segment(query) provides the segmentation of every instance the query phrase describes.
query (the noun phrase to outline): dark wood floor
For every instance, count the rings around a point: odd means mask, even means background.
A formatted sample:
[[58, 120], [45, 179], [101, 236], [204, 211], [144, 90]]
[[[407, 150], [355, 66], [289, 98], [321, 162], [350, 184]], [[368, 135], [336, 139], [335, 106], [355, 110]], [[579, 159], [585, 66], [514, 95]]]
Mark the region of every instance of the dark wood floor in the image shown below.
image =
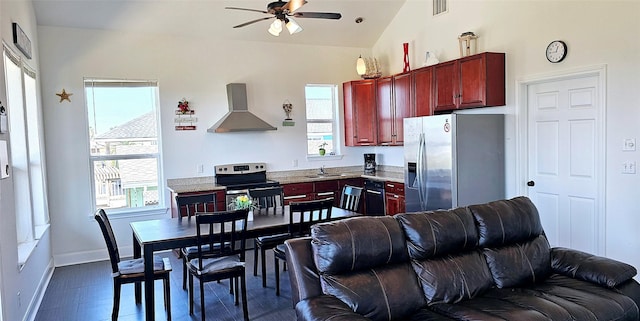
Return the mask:
[[[108, 261], [92, 263], [56, 268], [39, 309], [35, 321], [94, 321], [111, 320], [113, 290], [110, 265]], [[253, 277], [253, 250], [248, 250], [246, 256], [248, 311], [251, 320], [278, 321], [295, 320], [295, 312], [292, 307], [291, 292], [288, 273], [281, 273], [281, 297], [275, 296], [275, 283], [272, 252], [268, 251], [267, 262], [267, 288], [262, 287], [260, 275]], [[233, 297], [229, 293], [228, 280], [219, 284], [215, 282], [205, 283], [206, 320], [243, 320], [241, 305], [235, 307]], [[182, 264], [173, 253], [166, 252], [159, 255], [171, 258], [173, 271], [171, 273], [171, 304], [173, 321], [200, 320], [198, 292], [194, 294], [194, 316], [189, 316], [187, 291], [182, 289]], [[123, 285], [119, 316], [120, 321], [144, 320], [144, 305], [135, 305], [133, 285]], [[167, 320], [163, 305], [162, 282], [156, 280], [156, 320]], [[199, 288], [195, 279], [195, 288]]]

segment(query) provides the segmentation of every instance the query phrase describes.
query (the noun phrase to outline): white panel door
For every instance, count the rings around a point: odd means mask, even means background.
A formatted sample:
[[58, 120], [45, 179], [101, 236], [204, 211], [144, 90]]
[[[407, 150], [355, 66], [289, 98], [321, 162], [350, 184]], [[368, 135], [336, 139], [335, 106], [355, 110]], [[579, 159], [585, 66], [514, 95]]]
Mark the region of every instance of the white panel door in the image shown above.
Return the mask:
[[603, 177], [598, 177], [598, 167], [603, 165], [603, 147], [597, 137], [603, 133], [598, 95], [598, 76], [585, 76], [572, 79], [548, 81], [529, 85], [527, 90], [528, 130], [528, 180], [529, 196], [539, 210], [541, 220], [551, 246], [561, 246], [598, 254], [598, 225], [599, 211], [598, 184], [604, 183]]

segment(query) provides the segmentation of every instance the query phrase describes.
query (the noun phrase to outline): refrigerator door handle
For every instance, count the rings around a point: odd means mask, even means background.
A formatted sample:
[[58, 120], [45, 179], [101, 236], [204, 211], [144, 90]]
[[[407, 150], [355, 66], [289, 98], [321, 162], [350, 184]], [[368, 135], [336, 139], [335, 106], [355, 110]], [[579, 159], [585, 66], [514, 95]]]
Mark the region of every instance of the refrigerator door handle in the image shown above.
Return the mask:
[[426, 203], [424, 189], [425, 188], [424, 183], [424, 158], [423, 159], [425, 143], [424, 133], [419, 134], [419, 140], [417, 158], [417, 170], [416, 177], [418, 193], [419, 197], [420, 209], [424, 210]]

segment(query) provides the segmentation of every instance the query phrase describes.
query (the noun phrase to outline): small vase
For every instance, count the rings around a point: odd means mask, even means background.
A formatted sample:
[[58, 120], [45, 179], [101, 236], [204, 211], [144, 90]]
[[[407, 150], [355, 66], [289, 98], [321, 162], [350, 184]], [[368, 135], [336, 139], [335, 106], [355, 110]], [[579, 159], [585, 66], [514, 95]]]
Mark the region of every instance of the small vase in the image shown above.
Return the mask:
[[403, 73], [409, 72], [410, 70], [409, 60], [408, 49], [409, 43], [403, 43], [404, 58], [404, 62]]
[[320, 156], [324, 156], [326, 152], [326, 150], [324, 149], [319, 149], [319, 154]]
[[250, 221], [253, 221], [254, 219], [253, 210], [249, 210], [248, 213], [248, 219], [246, 220]]

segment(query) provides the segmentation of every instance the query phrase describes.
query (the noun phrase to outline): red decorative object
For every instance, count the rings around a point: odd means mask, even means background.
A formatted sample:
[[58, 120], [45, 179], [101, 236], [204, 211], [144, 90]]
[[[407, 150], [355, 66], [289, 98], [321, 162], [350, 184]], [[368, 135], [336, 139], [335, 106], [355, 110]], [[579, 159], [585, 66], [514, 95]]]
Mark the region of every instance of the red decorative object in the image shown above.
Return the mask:
[[409, 62], [408, 49], [408, 43], [403, 43], [404, 55], [404, 64], [403, 73], [409, 72], [410, 70]]
[[183, 114], [190, 112], [189, 103], [184, 97], [182, 100], [178, 102], [178, 110]]

